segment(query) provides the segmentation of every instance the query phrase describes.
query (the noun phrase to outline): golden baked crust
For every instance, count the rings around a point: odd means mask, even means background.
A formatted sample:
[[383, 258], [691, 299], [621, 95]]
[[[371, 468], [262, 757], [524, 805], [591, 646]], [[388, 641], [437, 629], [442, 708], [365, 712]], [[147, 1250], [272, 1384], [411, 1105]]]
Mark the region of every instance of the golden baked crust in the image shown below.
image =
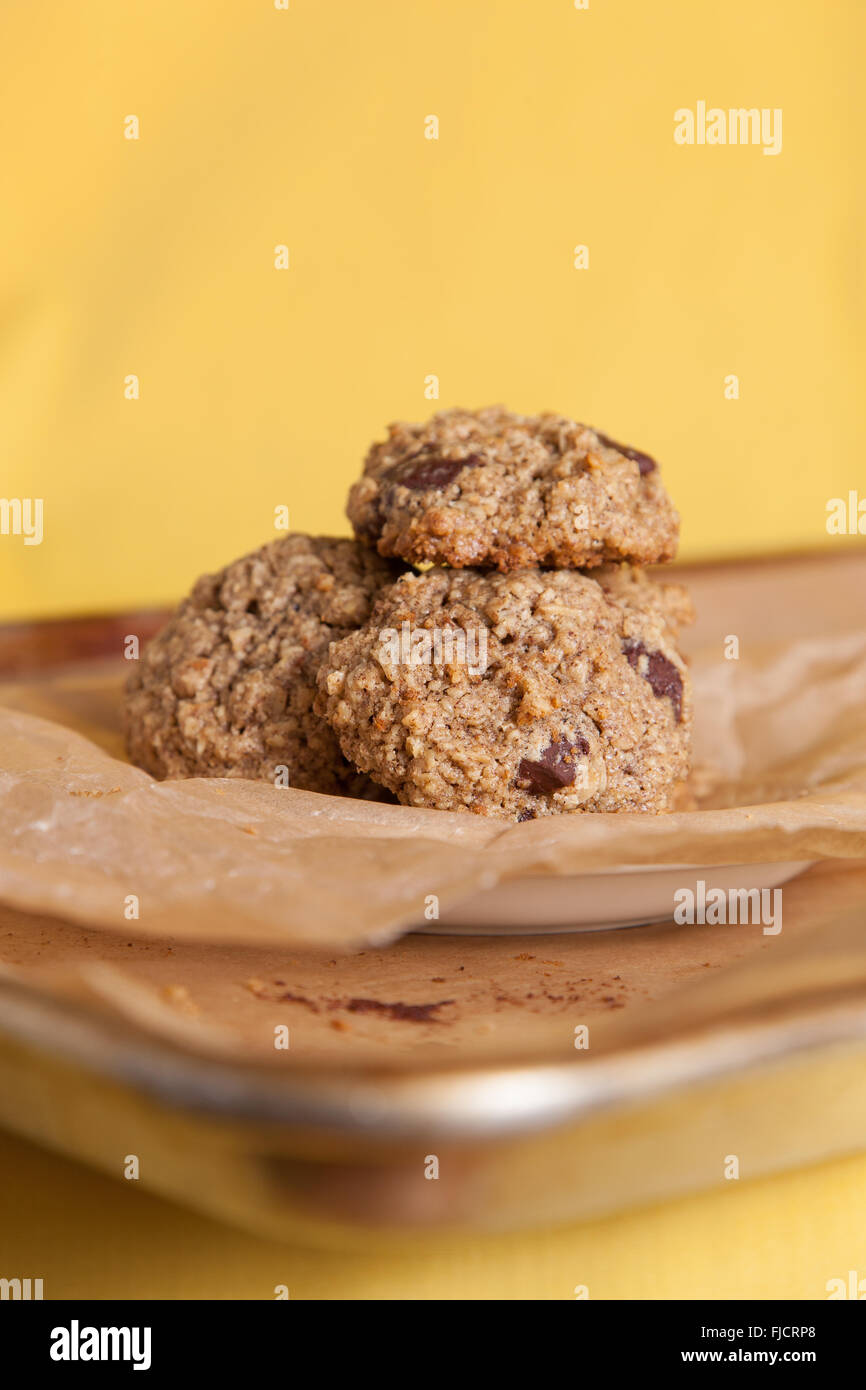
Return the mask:
[[609, 566], [591, 572], [522, 570], [506, 573], [435, 569], [422, 576], [407, 574], [377, 597], [368, 623], [332, 646], [319, 672], [316, 707], [336, 732], [345, 756], [407, 804], [525, 819], [568, 812], [662, 811], [671, 809], [677, 787], [688, 771], [692, 717], [691, 689], [686, 666], [675, 645], [680, 624], [691, 619], [691, 603], [682, 587], [660, 585], [630, 566]]
[[290, 534], [238, 560], [216, 574], [201, 577], [164, 628], [147, 647], [126, 685], [125, 728], [129, 758], [158, 778], [197, 777], [239, 777], [275, 780], [284, 766], [291, 786], [330, 793], [369, 794], [371, 788], [342, 757], [335, 736], [312, 708], [317, 669], [332, 640], [342, 638], [368, 619], [373, 595], [400, 571], [354, 540]]
[[384, 554], [415, 564], [430, 563], [508, 570], [525, 567], [577, 568], [624, 560], [644, 565], [674, 558], [680, 521], [665, 490], [655, 461], [647, 454], [614, 441], [587, 426], [554, 414], [524, 417], [493, 406], [479, 411], [448, 410], [421, 424], [392, 423], [387, 439], [372, 446], [361, 477], [351, 489], [347, 511], [357, 534]]

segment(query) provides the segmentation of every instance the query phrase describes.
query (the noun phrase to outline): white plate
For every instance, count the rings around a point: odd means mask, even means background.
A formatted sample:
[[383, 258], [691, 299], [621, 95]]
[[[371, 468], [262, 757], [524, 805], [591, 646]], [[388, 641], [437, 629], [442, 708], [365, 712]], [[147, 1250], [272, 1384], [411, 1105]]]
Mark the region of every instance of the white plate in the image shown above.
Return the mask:
[[685, 888], [697, 893], [698, 881], [703, 881], [706, 893], [713, 889], [774, 889], [811, 866], [809, 861], [779, 863], [698, 867], [673, 865], [629, 866], [596, 874], [512, 878], [476, 895], [444, 913], [437, 922], [418, 925], [417, 931], [469, 935], [531, 935], [552, 932], [582, 932], [617, 929], [673, 919], [676, 892]]

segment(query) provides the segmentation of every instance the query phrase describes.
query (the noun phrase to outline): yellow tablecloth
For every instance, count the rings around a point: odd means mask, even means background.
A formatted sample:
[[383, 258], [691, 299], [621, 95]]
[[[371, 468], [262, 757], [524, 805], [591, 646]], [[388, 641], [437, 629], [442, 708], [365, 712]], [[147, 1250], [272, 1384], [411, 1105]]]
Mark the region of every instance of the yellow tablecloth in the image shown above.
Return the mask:
[[16, 1139], [0, 1134], [0, 1276], [43, 1277], [45, 1297], [273, 1299], [275, 1285], [287, 1285], [293, 1299], [573, 1299], [576, 1285], [588, 1286], [590, 1299], [771, 1298], [825, 1299], [827, 1282], [856, 1270], [866, 1278], [866, 1157], [849, 1158], [767, 1180], [731, 1183], [713, 1193], [557, 1231], [492, 1238], [433, 1240], [411, 1236], [403, 1251], [312, 1252], [247, 1236], [154, 1197], [132, 1183], [106, 1178]]

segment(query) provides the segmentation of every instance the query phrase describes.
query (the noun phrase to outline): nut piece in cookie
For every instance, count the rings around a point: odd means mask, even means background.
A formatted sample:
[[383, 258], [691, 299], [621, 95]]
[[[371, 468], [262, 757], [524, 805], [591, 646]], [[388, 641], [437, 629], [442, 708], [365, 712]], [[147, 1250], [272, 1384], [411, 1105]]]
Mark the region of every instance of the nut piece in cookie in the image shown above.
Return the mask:
[[411, 562], [499, 568], [502, 572], [523, 567], [584, 568], [623, 560], [642, 565], [670, 560], [676, 553], [679, 521], [652, 457], [593, 429], [558, 415], [519, 416], [497, 406], [472, 412], [458, 409], [440, 412], [423, 424], [392, 423], [386, 440], [373, 445], [365, 462], [363, 475], [351, 489], [347, 511], [357, 535], [376, 547], [380, 554]]
[[333, 645], [319, 672], [316, 707], [336, 732], [345, 755], [406, 804], [503, 816], [518, 820], [569, 812], [666, 811], [689, 767], [692, 703], [688, 671], [675, 645], [680, 624], [691, 620], [691, 603], [683, 588], [658, 584], [631, 566], [608, 566], [591, 572], [522, 570], [505, 573], [435, 569], [422, 576], [407, 574], [378, 596], [367, 624]]
[[368, 795], [376, 791], [342, 757], [334, 734], [312, 708], [317, 670], [332, 640], [339, 640], [368, 620], [374, 594], [400, 571], [356, 541], [292, 534], [270, 543], [215, 574], [202, 577], [166, 625], [144, 651], [126, 686], [125, 731], [130, 760], [159, 778], [198, 777], [236, 777], [276, 780], [285, 767], [290, 786], [334, 794]]

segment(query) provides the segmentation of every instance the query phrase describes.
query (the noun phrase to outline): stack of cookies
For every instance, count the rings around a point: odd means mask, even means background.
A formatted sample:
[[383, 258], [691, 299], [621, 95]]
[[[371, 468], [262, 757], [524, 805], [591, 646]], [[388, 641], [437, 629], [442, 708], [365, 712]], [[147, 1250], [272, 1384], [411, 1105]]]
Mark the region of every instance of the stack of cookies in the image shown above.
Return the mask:
[[657, 584], [641, 567], [674, 558], [679, 523], [653, 458], [562, 416], [525, 417], [493, 409], [441, 412], [424, 425], [392, 425], [387, 440], [373, 446], [348, 501], [357, 540], [285, 536], [200, 582], [144, 653], [127, 687], [126, 726], [130, 757], [157, 777], [208, 776], [255, 777], [331, 794], [395, 797], [406, 805], [473, 812], [519, 820], [576, 811], [666, 811], [676, 806], [689, 765], [692, 703], [687, 667], [677, 648], [678, 628], [692, 617], [689, 597], [680, 586]]

